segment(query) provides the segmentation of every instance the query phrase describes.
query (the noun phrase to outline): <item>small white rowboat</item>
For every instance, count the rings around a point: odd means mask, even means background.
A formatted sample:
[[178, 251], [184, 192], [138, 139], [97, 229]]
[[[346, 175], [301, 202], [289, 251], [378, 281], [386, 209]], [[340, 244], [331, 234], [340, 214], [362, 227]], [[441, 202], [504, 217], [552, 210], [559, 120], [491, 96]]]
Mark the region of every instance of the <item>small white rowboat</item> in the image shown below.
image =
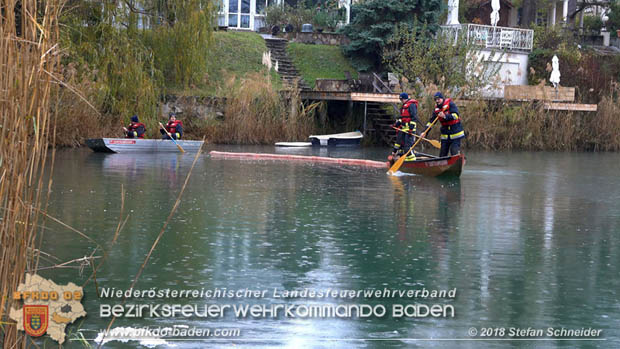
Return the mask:
[[334, 146], [338, 147], [343, 146], [359, 146], [364, 135], [359, 131], [354, 131], [356, 132], [351, 132], [335, 134], [323, 135], [313, 135], [309, 136], [313, 146]]

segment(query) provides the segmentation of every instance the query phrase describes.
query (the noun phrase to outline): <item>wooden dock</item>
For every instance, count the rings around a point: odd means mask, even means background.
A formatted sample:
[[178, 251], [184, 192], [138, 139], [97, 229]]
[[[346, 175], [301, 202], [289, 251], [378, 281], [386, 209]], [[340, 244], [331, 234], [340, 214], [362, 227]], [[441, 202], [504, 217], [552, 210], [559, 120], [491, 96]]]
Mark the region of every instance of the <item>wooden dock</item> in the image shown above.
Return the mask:
[[311, 100], [338, 100], [342, 101], [365, 102], [394, 103], [400, 103], [399, 97], [399, 93], [382, 93], [352, 92], [330, 91], [318, 91], [308, 90], [306, 91], [301, 91], [301, 98]]
[[[359, 92], [327, 91], [319, 91], [307, 90], [301, 92], [301, 98], [309, 100], [332, 100], [358, 102], [396, 103], [400, 103], [399, 97], [399, 93], [381, 93]], [[574, 111], [597, 112], [597, 104], [563, 103], [548, 101], [544, 101], [544, 110], [565, 111]], [[472, 101], [464, 99], [454, 101], [459, 105], [465, 106]], [[508, 102], [529, 102], [532, 100], [522, 99], [504, 99]]]

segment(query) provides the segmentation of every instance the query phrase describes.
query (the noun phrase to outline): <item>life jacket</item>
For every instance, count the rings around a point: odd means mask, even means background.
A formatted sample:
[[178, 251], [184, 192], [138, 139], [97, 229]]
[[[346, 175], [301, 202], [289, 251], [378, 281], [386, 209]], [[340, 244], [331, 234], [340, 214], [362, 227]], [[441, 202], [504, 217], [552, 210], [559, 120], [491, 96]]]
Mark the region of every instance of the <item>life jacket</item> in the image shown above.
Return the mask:
[[[442, 126], [441, 129], [441, 140], [453, 140], [465, 137], [465, 134], [458, 113], [450, 113], [450, 99], [445, 99], [443, 104], [440, 106], [435, 108], [434, 113], [439, 120]], [[447, 115], [449, 112], [453, 119], [449, 119], [444, 117], [439, 117], [440, 111]]]
[[[139, 123], [131, 122], [129, 126], [127, 128], [129, 133], [130, 132], [135, 132], [138, 138], [144, 138], [146, 127], [143, 123], [137, 122]], [[141, 133], [137, 130], [141, 127], [143, 128]]]
[[181, 126], [182, 128], [182, 123], [180, 120], [176, 120], [173, 122], [174, 121], [169, 121], [166, 126], [167, 131], [171, 134], [173, 134], [177, 133], [177, 126]]
[[416, 132], [416, 123], [411, 121], [411, 116], [409, 110], [409, 106], [414, 103], [418, 108], [418, 100], [410, 99], [405, 102], [401, 108], [400, 113], [400, 119], [398, 119], [394, 126], [401, 129], [403, 131], [407, 132], [411, 131]]
[[445, 114], [450, 112], [450, 105], [451, 99], [447, 98], [445, 98], [441, 107], [437, 106], [435, 107], [434, 112], [439, 118], [439, 120], [442, 126], [451, 126], [460, 123], [460, 119], [458, 115], [459, 114], [454, 113], [451, 115], [453, 115], [455, 119], [451, 120], [449, 120], [443, 117], [439, 117], [439, 113], [442, 112]]
[[403, 122], [407, 122], [411, 121], [411, 116], [409, 110], [409, 108], [411, 104], [415, 104], [417, 109], [418, 105], [418, 101], [414, 99], [410, 99], [403, 103], [403, 104], [400, 111], [400, 115], [403, 121]]

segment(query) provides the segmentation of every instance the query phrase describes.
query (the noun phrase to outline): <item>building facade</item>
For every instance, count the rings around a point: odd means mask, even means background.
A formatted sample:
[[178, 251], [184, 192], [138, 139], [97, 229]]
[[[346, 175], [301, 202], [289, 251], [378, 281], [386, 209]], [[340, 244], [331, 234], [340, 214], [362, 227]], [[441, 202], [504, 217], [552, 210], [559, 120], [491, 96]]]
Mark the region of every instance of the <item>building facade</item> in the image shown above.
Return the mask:
[[265, 9], [271, 5], [281, 5], [284, 0], [220, 0], [220, 9], [218, 15], [218, 25], [221, 27], [225, 27], [233, 29], [257, 31], [261, 28], [265, 26]]
[[[220, 0], [218, 16], [218, 26], [232, 29], [256, 31], [265, 26], [265, 10], [268, 6], [275, 5], [282, 5], [285, 3], [290, 3], [290, 1], [280, 0]], [[345, 9], [346, 19], [344, 24], [350, 23], [350, 15], [351, 5], [359, 0], [339, 0], [337, 5]]]

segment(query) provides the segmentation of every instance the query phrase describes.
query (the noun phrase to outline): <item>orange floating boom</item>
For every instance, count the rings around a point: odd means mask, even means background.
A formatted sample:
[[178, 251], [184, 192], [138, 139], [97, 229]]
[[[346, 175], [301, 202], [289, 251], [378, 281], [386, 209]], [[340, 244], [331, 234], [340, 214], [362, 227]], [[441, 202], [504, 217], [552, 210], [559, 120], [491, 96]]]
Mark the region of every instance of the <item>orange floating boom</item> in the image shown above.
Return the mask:
[[361, 166], [386, 169], [386, 162], [361, 159], [334, 158], [314, 156], [291, 155], [281, 154], [255, 153], [242, 153], [226, 152], [212, 151], [208, 154], [215, 158], [227, 158], [250, 159], [281, 160], [327, 163], [342, 165]]

